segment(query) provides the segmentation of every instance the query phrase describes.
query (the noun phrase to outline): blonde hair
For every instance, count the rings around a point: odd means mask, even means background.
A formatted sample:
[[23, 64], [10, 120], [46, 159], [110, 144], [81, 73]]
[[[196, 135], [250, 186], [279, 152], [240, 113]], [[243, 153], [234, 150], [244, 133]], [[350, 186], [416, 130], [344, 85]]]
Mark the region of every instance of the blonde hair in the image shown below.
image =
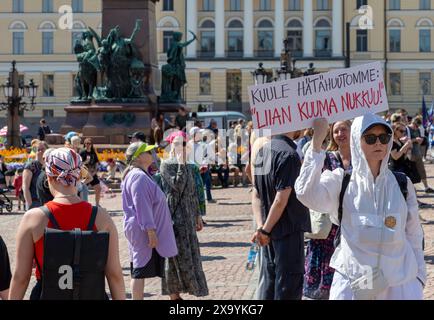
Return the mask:
[[351, 127], [352, 123], [350, 120], [345, 120], [347, 121], [337, 121], [330, 125], [329, 132], [330, 130], [329, 137], [330, 141], [328, 147], [327, 146], [327, 151], [338, 151], [339, 148], [333, 136], [333, 130], [334, 126], [338, 123], [344, 123], [351, 131]]
[[136, 159], [133, 159], [133, 156], [138, 149], [145, 143], [141, 141], [139, 141], [131, 144], [130, 144], [125, 153], [126, 157], [127, 166], [123, 172], [122, 175], [122, 180], [124, 180], [128, 173], [134, 168], [138, 168], [137, 164]]

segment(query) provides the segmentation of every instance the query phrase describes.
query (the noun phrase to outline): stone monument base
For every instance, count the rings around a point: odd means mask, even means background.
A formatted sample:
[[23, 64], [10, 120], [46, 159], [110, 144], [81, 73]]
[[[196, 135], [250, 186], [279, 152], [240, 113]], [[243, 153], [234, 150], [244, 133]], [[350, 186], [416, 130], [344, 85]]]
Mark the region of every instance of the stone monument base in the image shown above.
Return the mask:
[[66, 114], [66, 119], [60, 130], [60, 134], [66, 134], [67, 132], [74, 131], [82, 134], [84, 138], [91, 137], [94, 144], [128, 144], [129, 140], [127, 136], [136, 131], [143, 131], [147, 136], [151, 136], [151, 120], [155, 112], [155, 108], [148, 104], [112, 103], [108, 104], [76, 105], [78, 104], [71, 105], [65, 108]]

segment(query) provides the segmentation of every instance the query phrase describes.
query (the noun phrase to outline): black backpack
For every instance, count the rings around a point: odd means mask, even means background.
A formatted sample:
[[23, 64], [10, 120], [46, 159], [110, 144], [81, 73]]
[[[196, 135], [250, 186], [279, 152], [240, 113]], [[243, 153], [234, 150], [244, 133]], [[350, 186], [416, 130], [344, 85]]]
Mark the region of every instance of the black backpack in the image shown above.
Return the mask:
[[[339, 245], [341, 240], [341, 226], [343, 207], [343, 199], [351, 177], [351, 174], [346, 173], [343, 178], [342, 185], [339, 197], [339, 201], [338, 216], [339, 224], [337, 232], [334, 241], [334, 246], [336, 249]], [[407, 199], [408, 190], [407, 185], [407, 177], [404, 173], [400, 172], [392, 171], [399, 185], [401, 192], [405, 199]]]
[[99, 207], [92, 207], [92, 212], [90, 220], [87, 227], [87, 231], [83, 231], [78, 228], [70, 231], [62, 230], [61, 229], [54, 216], [46, 206], [39, 207], [49, 219], [55, 229], [46, 228], [44, 235], [44, 266], [42, 271], [38, 263], [38, 267], [41, 273], [42, 287], [40, 300], [105, 300], [108, 298], [105, 292], [105, 270], [108, 256], [109, 240], [109, 236], [108, 232], [92, 232]]

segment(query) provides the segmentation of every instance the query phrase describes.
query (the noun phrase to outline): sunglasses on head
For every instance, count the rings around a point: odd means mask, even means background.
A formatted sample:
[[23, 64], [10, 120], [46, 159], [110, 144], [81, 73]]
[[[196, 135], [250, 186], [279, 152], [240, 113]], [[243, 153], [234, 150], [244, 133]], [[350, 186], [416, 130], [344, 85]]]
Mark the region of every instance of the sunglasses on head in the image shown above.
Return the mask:
[[371, 134], [367, 134], [363, 136], [364, 140], [365, 140], [366, 144], [370, 145], [374, 145], [377, 141], [378, 138], [381, 144], [388, 144], [391, 138], [391, 135], [386, 133], [382, 133], [384, 134], [377, 135]]

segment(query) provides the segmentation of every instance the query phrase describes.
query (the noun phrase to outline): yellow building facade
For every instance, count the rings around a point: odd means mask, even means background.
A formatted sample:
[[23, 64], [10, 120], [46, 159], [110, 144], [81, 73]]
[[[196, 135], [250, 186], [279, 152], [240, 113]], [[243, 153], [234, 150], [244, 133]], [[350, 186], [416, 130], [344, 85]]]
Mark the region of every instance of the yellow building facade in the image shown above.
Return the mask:
[[[279, 60], [285, 38], [298, 68], [306, 70], [311, 61], [320, 72], [345, 67], [346, 37], [346, 23], [350, 23], [350, 62], [352, 66], [381, 60], [385, 71], [390, 108], [406, 108], [412, 113], [419, 111], [423, 95], [429, 105], [432, 100], [433, 86], [432, 82], [434, 50], [432, 46], [434, 22], [434, 0], [258, 0], [160, 0], [157, 4], [157, 49], [160, 68], [166, 61], [166, 51], [170, 45], [173, 32], [182, 32], [185, 40], [191, 39], [190, 29], [199, 39], [185, 49], [187, 69], [186, 73], [188, 82], [183, 94], [192, 110], [197, 110], [200, 105], [211, 110], [230, 110], [248, 112], [247, 87], [253, 83], [252, 73], [261, 61], [269, 72], [277, 70], [281, 64]], [[39, 86], [36, 110], [25, 114], [25, 124], [33, 125], [43, 116], [56, 127], [62, 123], [65, 114], [63, 109], [73, 96], [73, 78], [79, 68], [71, 48], [74, 41], [88, 25], [99, 33], [101, 29], [101, 0], [1, 0], [0, 5], [0, 37], [2, 41], [0, 48], [0, 85], [6, 81], [11, 61], [16, 60], [18, 69], [26, 82], [32, 77]], [[58, 12], [61, 5], [69, 5], [73, 10], [72, 29], [63, 30], [59, 22], [64, 14]]]

